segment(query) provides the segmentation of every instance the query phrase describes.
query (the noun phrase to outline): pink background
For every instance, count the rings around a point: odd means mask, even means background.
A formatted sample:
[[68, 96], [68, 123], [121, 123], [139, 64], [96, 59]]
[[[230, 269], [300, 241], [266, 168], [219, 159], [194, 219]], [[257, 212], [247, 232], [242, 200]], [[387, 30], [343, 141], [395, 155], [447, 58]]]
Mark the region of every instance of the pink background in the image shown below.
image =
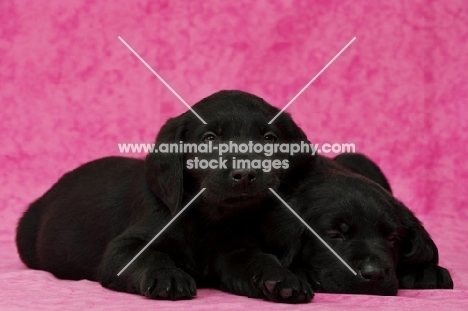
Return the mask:
[[312, 303], [297, 308], [326, 310], [379, 308], [385, 310], [423, 307], [428, 310], [466, 308], [468, 297], [468, 279], [466, 242], [468, 215], [466, 207], [468, 166], [465, 160], [468, 152], [468, 5], [465, 1], [113, 1], [0, 1], [0, 130], [1, 137], [0, 160], [0, 309], [64, 309], [98, 308], [115, 310], [132, 308], [187, 309], [286, 309], [290, 307], [231, 295], [212, 290], [201, 290], [194, 301], [174, 302], [151, 301], [139, 296], [116, 293], [103, 289], [97, 283], [60, 281], [45, 272], [27, 270], [19, 260], [13, 240], [17, 220], [28, 204], [43, 193], [65, 172], [93, 159], [118, 154], [117, 142], [152, 142], [161, 125], [169, 118], [184, 112], [187, 108], [116, 38], [121, 35], [190, 105], [220, 89], [239, 89], [253, 93], [281, 108], [343, 47], [355, 36], [355, 41], [287, 110], [315, 143], [351, 142], [377, 162], [388, 176], [396, 196], [409, 206], [424, 223], [439, 247], [441, 263], [452, 271], [455, 287], [454, 291], [401, 291], [397, 297], [383, 297], [318, 294]]

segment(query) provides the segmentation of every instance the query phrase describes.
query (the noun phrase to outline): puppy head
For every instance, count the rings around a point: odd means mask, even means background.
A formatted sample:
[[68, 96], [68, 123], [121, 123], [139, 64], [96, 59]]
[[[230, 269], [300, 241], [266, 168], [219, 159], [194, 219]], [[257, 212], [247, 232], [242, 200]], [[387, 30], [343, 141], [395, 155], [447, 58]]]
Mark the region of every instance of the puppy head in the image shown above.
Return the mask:
[[434, 262], [437, 250], [425, 229], [420, 224], [411, 212], [400, 202], [395, 199], [390, 193], [374, 182], [356, 174], [335, 173], [319, 182], [314, 181], [306, 195], [301, 200], [303, 206], [310, 205], [302, 211], [305, 219], [323, 238], [353, 269], [357, 273], [356, 277], [327, 249], [313, 236], [309, 234], [302, 249], [301, 260], [308, 265], [319, 290], [326, 292], [386, 295], [396, 295], [398, 288], [397, 271], [401, 265]]
[[[195, 152], [191, 149], [184, 153], [152, 153], [147, 156], [146, 161], [148, 183], [154, 194], [176, 213], [180, 210], [184, 196], [187, 198], [192, 197], [203, 188], [207, 188], [198, 200], [217, 209], [233, 210], [255, 206], [263, 199], [271, 196], [270, 188], [276, 189], [288, 187], [303, 170], [311, 156], [304, 153], [291, 156], [284, 153], [275, 153], [269, 156], [262, 153], [250, 152], [256, 143], [264, 147], [284, 143], [307, 142], [307, 138], [300, 128], [294, 123], [288, 114], [282, 113], [271, 125], [267, 123], [280, 111], [259, 97], [240, 91], [221, 91], [210, 96], [195, 104], [193, 108], [208, 124], [203, 124], [190, 110], [178, 117], [169, 120], [162, 128], [156, 139], [156, 145], [181, 143], [212, 146], [211, 152]], [[229, 148], [220, 155], [221, 148], [225, 148], [227, 144]], [[240, 148], [242, 144], [250, 149], [246, 151]]]
[[[424, 263], [438, 264], [438, 250], [429, 235], [420, 222], [409, 209], [400, 202], [395, 201], [398, 207], [395, 210], [407, 233], [407, 237], [402, 246], [402, 256], [400, 264], [401, 266]], [[391, 188], [386, 177], [381, 170], [379, 166], [366, 156], [362, 154], [354, 154], [341, 154], [334, 158], [333, 161], [344, 166], [348, 170], [365, 177], [375, 182], [392, 194]]]

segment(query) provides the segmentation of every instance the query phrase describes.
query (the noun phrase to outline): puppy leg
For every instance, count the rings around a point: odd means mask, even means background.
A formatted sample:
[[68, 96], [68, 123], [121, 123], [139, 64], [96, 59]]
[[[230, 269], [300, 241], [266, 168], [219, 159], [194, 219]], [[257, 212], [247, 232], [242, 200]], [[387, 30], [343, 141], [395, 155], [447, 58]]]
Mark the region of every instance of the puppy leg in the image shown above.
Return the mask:
[[147, 242], [128, 235], [126, 236], [117, 238], [110, 243], [103, 258], [100, 269], [98, 281], [105, 287], [114, 290], [140, 294], [153, 299], [167, 299], [171, 300], [190, 299], [196, 296], [196, 284], [193, 278], [181, 269], [177, 268], [175, 264], [168, 255], [154, 250], [149, 247], [118, 277], [117, 274], [146, 244]]
[[451, 278], [450, 274], [447, 269], [444, 268], [435, 264], [428, 264], [417, 267], [413, 267], [410, 269], [401, 270], [397, 272], [398, 276], [397, 274], [400, 289], [453, 289], [453, 282]]
[[300, 278], [287, 269], [283, 267], [275, 256], [269, 254], [256, 252], [251, 252], [247, 250], [235, 250], [237, 251], [219, 255], [215, 261], [215, 272], [218, 277], [219, 285], [222, 290], [236, 294], [250, 297], [261, 298], [272, 301], [287, 303], [305, 303], [311, 301], [314, 294], [309, 284], [304, 280]]

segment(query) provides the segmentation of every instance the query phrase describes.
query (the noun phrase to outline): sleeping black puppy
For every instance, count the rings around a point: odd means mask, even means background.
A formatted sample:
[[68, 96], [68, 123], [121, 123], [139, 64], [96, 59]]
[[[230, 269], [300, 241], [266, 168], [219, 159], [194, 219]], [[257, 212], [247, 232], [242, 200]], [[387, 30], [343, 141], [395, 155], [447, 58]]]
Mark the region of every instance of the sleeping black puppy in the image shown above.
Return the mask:
[[396, 295], [398, 288], [404, 289], [453, 288], [453, 283], [449, 273], [445, 268], [438, 266], [438, 249], [421, 223], [408, 208], [392, 195], [389, 183], [377, 165], [364, 156], [357, 154], [343, 154], [332, 160], [318, 156], [309, 174], [297, 191], [303, 194], [293, 197], [290, 203], [308, 223], [357, 273], [356, 277], [327, 249], [311, 233], [305, 233], [305, 238], [301, 253], [294, 264], [294, 269], [311, 283], [316, 291], [344, 293], [388, 295]]
[[[197, 157], [213, 164], [220, 158], [216, 153], [196, 153], [192, 150], [184, 154], [152, 153], [142, 160], [119, 157], [104, 158], [85, 164], [63, 176], [51, 189], [29, 206], [18, 225], [16, 241], [21, 259], [31, 268], [49, 271], [59, 278], [76, 280], [83, 279], [98, 281], [105, 287], [115, 290], [139, 294], [158, 299], [187, 299], [196, 296], [196, 286], [213, 286], [208, 271], [213, 249], [224, 242], [221, 238], [225, 232], [233, 232], [244, 223], [245, 218], [265, 212], [263, 202], [271, 199], [269, 188], [287, 192], [293, 181], [299, 179], [311, 156], [305, 154], [293, 156], [277, 153], [273, 157], [288, 167], [265, 169], [236, 169], [232, 168], [202, 169], [193, 166]], [[157, 147], [170, 143], [216, 144], [232, 141], [236, 143], [289, 143], [306, 141], [306, 137], [285, 112], [272, 124], [267, 123], [280, 111], [258, 97], [239, 91], [220, 91], [198, 102], [192, 108], [208, 123], [204, 124], [190, 111], [166, 122], [156, 139]], [[237, 259], [244, 267], [256, 267], [256, 274], [268, 276], [266, 280], [281, 278], [298, 285], [303, 296], [310, 300], [311, 288], [306, 282], [282, 267], [273, 259], [263, 254]], [[143, 253], [122, 272], [123, 267], [203, 188], [207, 188]], [[265, 154], [246, 154], [236, 151], [223, 155], [229, 165], [232, 157], [249, 161], [258, 160], [264, 165]], [[226, 253], [243, 246], [240, 240], [226, 246]], [[187, 167], [191, 159], [192, 169]]]
[[[258, 214], [244, 220], [245, 226], [239, 227], [236, 231], [223, 237], [225, 244], [221, 245], [213, 258], [210, 272], [216, 281], [217, 286], [226, 291], [251, 297], [263, 297], [270, 300], [284, 302], [307, 302], [311, 294], [303, 291], [303, 286], [298, 280], [284, 277], [286, 273], [269, 274], [275, 269], [288, 268], [311, 284], [315, 291], [334, 293], [396, 295], [398, 288], [416, 289], [435, 288], [454, 288], [449, 272], [445, 268], [438, 266], [438, 250], [427, 232], [412, 212], [392, 195], [389, 183], [378, 166], [361, 154], [343, 154], [332, 160], [317, 155], [309, 163], [308, 172], [302, 179], [298, 179], [289, 192], [281, 194], [289, 204], [356, 272], [356, 276], [349, 270], [281, 203], [268, 200], [263, 203], [268, 206], [268, 213]], [[243, 259], [257, 257], [257, 264], [271, 267], [266, 274], [259, 273], [258, 265], [245, 265]], [[239, 242], [243, 246], [229, 251], [228, 246]], [[258, 227], [258, 231], [251, 231], [251, 227]], [[278, 264], [272, 265], [272, 258]]]

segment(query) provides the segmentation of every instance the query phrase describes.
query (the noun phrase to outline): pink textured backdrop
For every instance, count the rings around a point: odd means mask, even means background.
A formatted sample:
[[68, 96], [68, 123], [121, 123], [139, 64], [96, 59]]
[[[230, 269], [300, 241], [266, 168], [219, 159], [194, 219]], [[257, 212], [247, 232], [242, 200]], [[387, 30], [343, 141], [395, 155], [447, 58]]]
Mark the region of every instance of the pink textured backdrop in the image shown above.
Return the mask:
[[146, 300], [142, 297], [111, 292], [103, 289], [97, 283], [58, 281], [48, 273], [27, 270], [19, 260], [13, 241], [16, 222], [28, 203], [42, 194], [65, 172], [92, 159], [118, 154], [117, 142], [151, 142], [164, 121], [187, 110], [116, 37], [122, 36], [190, 105], [219, 89], [239, 89], [253, 93], [281, 108], [355, 35], [356, 40], [287, 110], [314, 142], [351, 142], [377, 162], [388, 176], [396, 195], [411, 208], [424, 223], [438, 245], [442, 264], [452, 271], [455, 284], [454, 291], [401, 291], [398, 297], [379, 297], [318, 294], [310, 305], [297, 306], [302, 309], [317, 308], [324, 310], [380, 308], [386, 310], [408, 307], [432, 309], [462, 309], [468, 298], [468, 273], [466, 268], [467, 202], [468, 152], [468, 6], [465, 0], [450, 1], [92, 1], [4, 1], [0, 2], [0, 182], [0, 306], [4, 309], [29, 309], [32, 305], [40, 309], [78, 309], [95, 307], [112, 310], [149, 307], [183, 309], [285, 309], [289, 307], [203, 289], [195, 300], [175, 303]]

